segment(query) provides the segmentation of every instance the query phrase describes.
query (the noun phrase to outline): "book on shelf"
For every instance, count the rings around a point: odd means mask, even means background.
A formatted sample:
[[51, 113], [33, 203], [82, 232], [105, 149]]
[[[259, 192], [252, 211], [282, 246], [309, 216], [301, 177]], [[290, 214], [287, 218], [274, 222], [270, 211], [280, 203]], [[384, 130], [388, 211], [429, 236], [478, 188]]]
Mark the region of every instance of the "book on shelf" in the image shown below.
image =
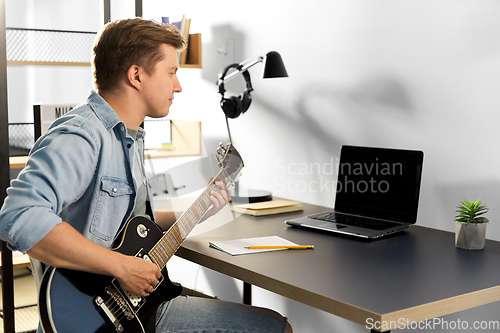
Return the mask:
[[[184, 14], [181, 20], [182, 21], [175, 21], [169, 23], [173, 25], [177, 28], [182, 31], [183, 20], [185, 20], [185, 17]], [[169, 20], [168, 16], [167, 19]], [[162, 19], [163, 21], [163, 18]]]
[[181, 20], [179, 24], [179, 28], [180, 32], [184, 35], [186, 24], [187, 19], [186, 19], [185, 15], [183, 15]]
[[[187, 19], [185, 15], [183, 15], [181, 21], [177, 21], [171, 22], [171, 24], [178, 28], [180, 32], [187, 42], [189, 41], [189, 35], [191, 19]], [[178, 52], [178, 58], [179, 64], [186, 64], [187, 54], [187, 47], [184, 51], [180, 52]], [[169, 18], [167, 17], [162, 17], [162, 21], [163, 23], [167, 23], [169, 22]]]
[[235, 205], [231, 207], [233, 211], [244, 214], [255, 216], [261, 216], [277, 214], [285, 213], [289, 212], [302, 211], [303, 207], [301, 203], [295, 201], [287, 200], [273, 200], [264, 202]]
[[[188, 43], [189, 39], [189, 35], [191, 19], [186, 19], [185, 22], [183, 29], [181, 29], [181, 32], [185, 38], [185, 39]], [[186, 64], [187, 54], [189, 46], [189, 45], [187, 46], [185, 50], [181, 52], [179, 62], [179, 64]]]

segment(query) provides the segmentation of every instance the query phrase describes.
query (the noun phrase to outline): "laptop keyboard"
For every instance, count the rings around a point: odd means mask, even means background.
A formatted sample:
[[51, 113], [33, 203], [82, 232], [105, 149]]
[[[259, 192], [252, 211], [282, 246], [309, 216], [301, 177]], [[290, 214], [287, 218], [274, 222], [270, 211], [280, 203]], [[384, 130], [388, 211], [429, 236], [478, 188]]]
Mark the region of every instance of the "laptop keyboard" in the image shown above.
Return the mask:
[[397, 223], [379, 220], [363, 217], [333, 212], [325, 212], [309, 216], [309, 218], [342, 224], [347, 225], [365, 228], [375, 230], [382, 230], [401, 225]]

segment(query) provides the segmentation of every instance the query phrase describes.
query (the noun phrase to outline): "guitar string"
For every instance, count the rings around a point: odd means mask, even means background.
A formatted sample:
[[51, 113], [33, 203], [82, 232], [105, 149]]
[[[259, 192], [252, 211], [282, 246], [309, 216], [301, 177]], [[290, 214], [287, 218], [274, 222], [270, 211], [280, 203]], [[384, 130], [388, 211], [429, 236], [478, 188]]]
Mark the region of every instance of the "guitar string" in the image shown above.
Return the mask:
[[[115, 317], [119, 321], [123, 319], [127, 315], [123, 311], [120, 304], [120, 299], [124, 301], [121, 295], [117, 295], [117, 299], [110, 297], [106, 304], [109, 310]], [[179, 243], [183, 238], [180, 234], [178, 227], [171, 230], [174, 232], [170, 235], [175, 238], [169, 237], [169, 238], [172, 243], [171, 246], [178, 245], [174, 243]], [[150, 252], [151, 259], [154, 260], [156, 265], [161, 269], [160, 266], [161, 258], [157, 257], [162, 255], [156, 251], [160, 249], [155, 247], [156, 252]], [[165, 263], [168, 259], [168, 257], [166, 258]]]
[[[209, 198], [204, 197], [203, 195], [208, 196], [210, 195], [212, 190], [217, 191], [221, 189], [217, 185], [211, 184], [202, 194], [188, 210], [193, 215], [197, 217], [196, 211], [200, 216], [198, 219], [198, 223], [210, 207], [206, 201], [212, 202]], [[117, 290], [116, 300], [111, 294], [105, 305], [119, 323], [126, 315], [122, 308], [120, 301], [121, 300], [125, 306], [128, 304], [119, 291]], [[156, 266], [161, 270], [173, 254], [168, 253], [168, 249], [164, 248], [162, 243], [158, 242], [150, 252], [150, 256]], [[167, 242], [167, 246], [172, 244], [174, 248], [178, 248], [185, 238], [180, 231], [180, 226], [182, 226], [186, 237], [189, 232], [181, 225], [176, 222], [175, 227], [177, 227], [172, 229], [175, 240], [179, 244], [175, 244], [171, 237], [169, 235], [169, 239], [173, 244]], [[186, 221], [191, 230], [197, 224], [196, 219], [188, 218]], [[205, 208], [200, 200], [203, 199], [206, 206]], [[135, 316], [136, 312], [132, 309], [130, 309]], [[216, 177], [214, 181], [221, 180]], [[180, 218], [178, 222], [184, 222]], [[200, 207], [195, 206], [197, 202]], [[190, 220], [192, 224], [188, 224]], [[192, 210], [194, 206], [195, 211]], [[161, 237], [163, 238], [168, 239], [165, 237]], [[161, 252], [165, 255], [164, 257]], [[224, 182], [227, 180], [227, 177]]]
[[[122, 293], [126, 293], [126, 291], [120, 287], [118, 285], [118, 287], [121, 291], [121, 293], [117, 290], [116, 298], [120, 300], [118, 300], [114, 299], [112, 295], [110, 295], [110, 298], [105, 302], [106, 306], [110, 312], [111, 312], [118, 322], [120, 322], [127, 316], [125, 312], [123, 311], [122, 306], [121, 304], [120, 306], [120, 301], [123, 303], [123, 307], [128, 307], [134, 316], [136, 315], [135, 307], [137, 307], [133, 305], [132, 309], [127, 302], [126, 299], [123, 298]], [[140, 297], [141, 301], [145, 297]]]
[[[191, 218], [187, 219], [180, 218], [178, 222], [171, 228], [175, 238], [175, 241], [169, 234], [169, 238], [164, 237], [154, 246], [150, 252], [156, 259], [158, 267], [164, 267], [172, 255], [180, 245], [185, 238], [180, 231], [180, 227], [185, 230], [184, 234], [187, 236], [188, 232], [185, 227], [185, 224], [188, 224], [190, 230], [197, 224], [196, 221]], [[196, 217], [201, 216], [197, 219], [200, 220], [204, 214], [203, 210], [208, 210], [210, 206], [207, 206], [205, 197], [213, 190], [221, 189], [215, 185], [210, 185], [193, 204], [196, 210], [194, 212], [191, 207], [187, 215], [188, 217], [190, 212]], [[201, 207], [202, 213], [199, 208], [195, 205], [197, 204]], [[168, 245], [164, 252], [164, 245]], [[163, 238], [167, 240], [162, 242]], [[185, 219], [186, 223], [183, 223]], [[165, 251], [167, 252], [165, 256]]]
[[[120, 314], [118, 314], [118, 311], [122, 309], [121, 308], [117, 302], [118, 301], [114, 301], [113, 297], [110, 295], [109, 301], [105, 302], [106, 306], [108, 309], [116, 319], [117, 321], [121, 321], [124, 317], [125, 315], [124, 313]], [[109, 305], [113, 304], [113, 306], [111, 306]]]

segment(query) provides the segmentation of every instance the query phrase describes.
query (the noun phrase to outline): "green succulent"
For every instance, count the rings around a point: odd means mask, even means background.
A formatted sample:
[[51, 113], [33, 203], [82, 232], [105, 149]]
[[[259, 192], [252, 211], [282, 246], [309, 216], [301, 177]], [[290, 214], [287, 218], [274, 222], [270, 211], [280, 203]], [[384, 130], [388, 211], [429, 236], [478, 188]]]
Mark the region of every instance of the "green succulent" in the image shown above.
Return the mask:
[[489, 209], [482, 203], [481, 199], [477, 199], [473, 201], [467, 200], [463, 200], [457, 207], [456, 213], [457, 213], [455, 218], [456, 222], [469, 223], [479, 224], [483, 223], [487, 223], [490, 221], [485, 217], [480, 215], [485, 214]]

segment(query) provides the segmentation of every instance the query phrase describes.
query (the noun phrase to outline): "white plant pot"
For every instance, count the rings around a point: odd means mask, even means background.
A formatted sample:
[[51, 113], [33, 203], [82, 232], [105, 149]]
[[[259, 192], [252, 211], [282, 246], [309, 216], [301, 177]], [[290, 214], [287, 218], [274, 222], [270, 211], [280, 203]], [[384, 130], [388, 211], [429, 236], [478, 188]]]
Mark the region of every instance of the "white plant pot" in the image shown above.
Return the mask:
[[475, 224], [471, 223], [471, 224], [456, 222], [455, 235], [455, 247], [470, 250], [483, 250], [485, 242], [486, 227], [487, 223]]

